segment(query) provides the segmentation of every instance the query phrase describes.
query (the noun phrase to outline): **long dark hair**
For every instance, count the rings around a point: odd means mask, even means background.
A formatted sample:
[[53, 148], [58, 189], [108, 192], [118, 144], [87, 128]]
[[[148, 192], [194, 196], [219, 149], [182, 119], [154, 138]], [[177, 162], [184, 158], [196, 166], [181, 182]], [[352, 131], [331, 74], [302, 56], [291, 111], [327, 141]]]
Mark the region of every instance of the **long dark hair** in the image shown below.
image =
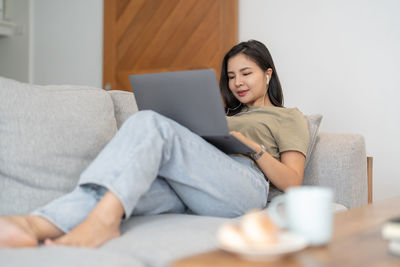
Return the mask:
[[247, 56], [252, 60], [264, 71], [270, 68], [272, 69], [272, 76], [269, 83], [268, 90], [268, 97], [273, 105], [279, 107], [283, 107], [283, 96], [282, 89], [274, 63], [269, 51], [263, 43], [255, 40], [248, 40], [250, 41], [240, 43], [231, 48], [231, 49], [225, 56], [222, 62], [222, 65], [220, 79], [220, 88], [223, 99], [225, 103], [225, 110], [228, 116], [234, 115], [240, 112], [245, 106], [234, 96], [229, 88], [229, 80], [227, 71], [227, 67], [229, 59], [239, 54], [243, 54]]

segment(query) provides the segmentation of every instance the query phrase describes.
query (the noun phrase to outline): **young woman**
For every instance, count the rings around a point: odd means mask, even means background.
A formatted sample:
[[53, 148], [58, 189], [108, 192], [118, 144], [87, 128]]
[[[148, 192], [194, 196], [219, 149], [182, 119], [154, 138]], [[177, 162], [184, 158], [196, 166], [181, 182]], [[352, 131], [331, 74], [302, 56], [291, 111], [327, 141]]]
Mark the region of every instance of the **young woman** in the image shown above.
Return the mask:
[[137, 215], [168, 213], [191, 213], [210, 216], [233, 217], [241, 215], [251, 209], [260, 209], [266, 206], [271, 182], [275, 190], [282, 191], [291, 186], [301, 185], [305, 163], [305, 157], [309, 140], [307, 122], [303, 115], [296, 109], [282, 108], [283, 96], [278, 76], [268, 49], [259, 41], [247, 41], [234, 46], [226, 55], [222, 64], [220, 87], [226, 106], [228, 124], [232, 134], [257, 152], [251, 157], [240, 155], [227, 155], [179, 124], [152, 111], [140, 111], [129, 118], [116, 135], [86, 170], [81, 175], [78, 185], [74, 191], [25, 216], [0, 217], [0, 247], [36, 246], [40, 240], [48, 245], [55, 244], [78, 246], [96, 247], [113, 238], [119, 236], [119, 226], [122, 220]]

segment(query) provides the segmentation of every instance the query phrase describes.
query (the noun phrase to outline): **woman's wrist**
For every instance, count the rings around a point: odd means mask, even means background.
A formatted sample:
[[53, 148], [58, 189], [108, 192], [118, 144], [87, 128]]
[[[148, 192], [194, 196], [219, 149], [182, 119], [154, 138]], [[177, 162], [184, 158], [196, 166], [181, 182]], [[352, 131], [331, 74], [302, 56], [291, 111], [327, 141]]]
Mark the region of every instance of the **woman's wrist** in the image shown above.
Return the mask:
[[255, 151], [257, 152], [251, 155], [252, 159], [256, 161], [266, 152], [266, 148], [262, 145], [257, 145], [260, 147], [256, 150]]

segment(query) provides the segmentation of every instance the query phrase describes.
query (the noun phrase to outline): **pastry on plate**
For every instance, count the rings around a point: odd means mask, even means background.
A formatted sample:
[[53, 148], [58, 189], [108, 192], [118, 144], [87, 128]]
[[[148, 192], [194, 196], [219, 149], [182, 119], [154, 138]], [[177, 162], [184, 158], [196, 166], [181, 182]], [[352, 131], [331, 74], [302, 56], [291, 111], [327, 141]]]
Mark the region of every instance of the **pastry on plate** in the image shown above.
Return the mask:
[[266, 213], [259, 211], [253, 211], [244, 215], [238, 225], [229, 223], [222, 225], [218, 232], [217, 239], [223, 245], [238, 248], [248, 248], [261, 249], [272, 245], [278, 243], [279, 234], [280, 230], [279, 229]]

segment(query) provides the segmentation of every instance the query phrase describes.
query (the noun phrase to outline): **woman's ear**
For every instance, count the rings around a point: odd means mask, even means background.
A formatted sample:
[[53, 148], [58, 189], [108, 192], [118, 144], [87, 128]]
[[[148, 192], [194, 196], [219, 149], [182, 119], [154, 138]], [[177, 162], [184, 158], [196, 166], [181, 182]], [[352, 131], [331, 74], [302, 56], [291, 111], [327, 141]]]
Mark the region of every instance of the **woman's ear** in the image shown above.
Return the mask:
[[268, 68], [266, 71], [266, 73], [267, 85], [271, 79], [273, 70], [271, 69], [273, 68]]
[[267, 84], [269, 84], [270, 79], [271, 81], [272, 73], [272, 69], [270, 68], [268, 68], [265, 72], [267, 80]]
[[266, 71], [270, 79], [272, 76], [273, 70], [271, 69], [273, 68], [268, 68]]

